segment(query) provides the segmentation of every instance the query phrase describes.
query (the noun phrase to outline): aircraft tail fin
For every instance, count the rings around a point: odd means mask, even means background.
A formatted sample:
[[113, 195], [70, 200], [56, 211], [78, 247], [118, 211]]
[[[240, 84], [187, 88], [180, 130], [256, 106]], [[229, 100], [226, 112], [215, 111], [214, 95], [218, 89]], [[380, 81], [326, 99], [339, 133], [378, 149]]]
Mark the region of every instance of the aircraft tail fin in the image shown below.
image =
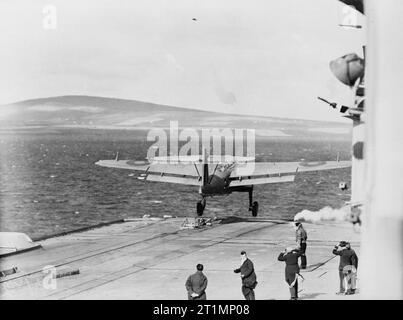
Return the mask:
[[205, 149], [203, 149], [203, 154], [202, 173], [202, 180], [203, 186], [207, 185], [208, 183], [209, 174], [208, 165], [208, 157], [207, 150]]

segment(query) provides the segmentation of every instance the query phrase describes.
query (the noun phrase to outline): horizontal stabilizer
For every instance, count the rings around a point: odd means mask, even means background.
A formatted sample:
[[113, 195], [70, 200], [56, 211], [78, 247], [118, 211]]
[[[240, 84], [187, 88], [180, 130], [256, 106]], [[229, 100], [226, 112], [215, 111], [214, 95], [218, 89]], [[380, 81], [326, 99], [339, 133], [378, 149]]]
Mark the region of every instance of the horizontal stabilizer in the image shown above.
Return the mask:
[[[168, 164], [183, 163], [200, 163], [204, 161], [203, 156], [201, 155], [195, 155], [193, 156], [160, 156], [149, 159], [151, 163]], [[207, 163], [243, 163], [255, 161], [255, 157], [234, 156], [230, 155], [211, 155], [207, 157]]]

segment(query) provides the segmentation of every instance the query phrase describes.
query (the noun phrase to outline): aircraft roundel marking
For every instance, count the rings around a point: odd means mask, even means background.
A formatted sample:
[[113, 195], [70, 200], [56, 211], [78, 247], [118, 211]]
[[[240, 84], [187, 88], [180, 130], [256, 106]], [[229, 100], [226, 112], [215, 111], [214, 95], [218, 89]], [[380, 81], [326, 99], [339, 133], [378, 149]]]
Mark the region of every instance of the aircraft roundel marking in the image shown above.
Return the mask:
[[312, 162], [300, 162], [299, 165], [303, 167], [312, 167], [319, 166], [327, 163], [325, 162], [327, 161], [314, 161]]

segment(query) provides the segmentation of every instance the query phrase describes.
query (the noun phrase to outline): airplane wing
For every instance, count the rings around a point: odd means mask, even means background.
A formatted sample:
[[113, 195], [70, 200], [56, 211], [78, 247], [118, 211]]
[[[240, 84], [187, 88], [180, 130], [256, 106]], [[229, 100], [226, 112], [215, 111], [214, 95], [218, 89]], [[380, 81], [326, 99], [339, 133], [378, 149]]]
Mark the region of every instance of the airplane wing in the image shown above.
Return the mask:
[[335, 169], [346, 168], [351, 167], [351, 161], [319, 161], [315, 162], [299, 162], [298, 167], [298, 172], [314, 171], [329, 170]]
[[[350, 167], [351, 161], [319, 161], [317, 162], [259, 162], [237, 163], [230, 176], [231, 186], [237, 186], [289, 182], [294, 181], [295, 175], [300, 172], [326, 170]], [[150, 181], [174, 183], [198, 186], [202, 185], [202, 163], [162, 163], [156, 162], [145, 164], [141, 162], [130, 160], [99, 160], [96, 165], [107, 167], [133, 170], [144, 172], [140, 175], [139, 179]]]
[[154, 163], [145, 164], [141, 162], [130, 160], [100, 160], [94, 164], [104, 167], [124, 169], [139, 171], [144, 172], [140, 175], [139, 179], [150, 181], [165, 182], [199, 186], [202, 184], [202, 179], [201, 175], [202, 165], [198, 163], [170, 163], [172, 164]]
[[286, 182], [290, 182], [294, 181], [295, 175], [299, 172], [327, 170], [351, 167], [351, 161], [327, 161], [307, 162], [261, 162], [242, 164], [238, 164], [230, 176], [231, 186], [237, 186], [274, 183]]

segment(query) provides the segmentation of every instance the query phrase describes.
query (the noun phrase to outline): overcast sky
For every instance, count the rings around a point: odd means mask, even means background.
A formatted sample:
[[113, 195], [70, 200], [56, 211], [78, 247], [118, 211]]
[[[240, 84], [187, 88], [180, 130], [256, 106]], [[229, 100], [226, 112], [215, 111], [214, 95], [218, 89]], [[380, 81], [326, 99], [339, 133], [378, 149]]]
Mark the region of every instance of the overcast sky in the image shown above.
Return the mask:
[[[344, 103], [350, 103], [351, 92], [332, 75], [328, 66], [330, 60], [353, 51], [361, 55], [365, 37], [363, 29], [343, 29], [337, 25], [346, 21], [345, 6], [336, 0], [290, 0], [284, 1], [250, 0], [84, 0], [77, 1], [2, 0], [0, 4], [0, 32], [1, 36], [0, 63], [0, 104], [41, 97], [77, 94], [133, 99], [175, 106], [227, 112], [319, 120], [342, 121], [340, 116], [317, 100], [318, 95]], [[364, 23], [364, 18], [358, 14], [359, 23]], [[56, 8], [56, 16], [52, 15], [52, 8]]]

